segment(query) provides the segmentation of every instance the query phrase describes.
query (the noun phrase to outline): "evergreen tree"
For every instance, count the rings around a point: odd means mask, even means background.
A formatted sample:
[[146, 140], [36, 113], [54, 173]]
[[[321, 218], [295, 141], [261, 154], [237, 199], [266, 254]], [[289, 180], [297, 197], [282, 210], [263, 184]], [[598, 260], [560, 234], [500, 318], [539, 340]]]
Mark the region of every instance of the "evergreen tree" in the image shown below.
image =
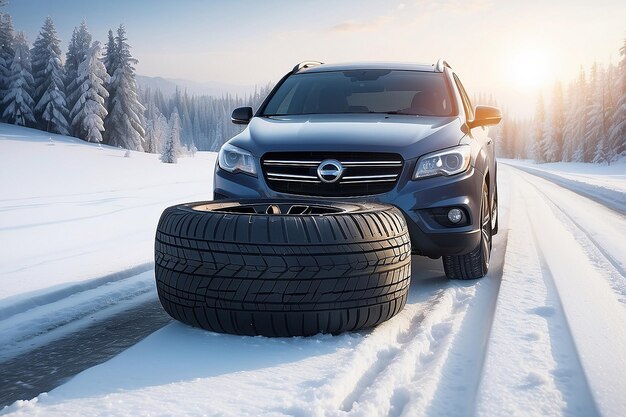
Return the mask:
[[565, 117], [565, 122], [563, 134], [563, 139], [562, 160], [567, 162], [572, 161], [576, 146], [574, 139], [575, 113], [576, 106], [578, 105], [576, 97], [577, 91], [574, 83], [570, 83], [567, 91], [565, 104], [568, 110]]
[[587, 108], [589, 104], [589, 89], [588, 84], [584, 70], [581, 65], [579, 74], [579, 78], [575, 88], [574, 103], [574, 107], [569, 111], [572, 111], [572, 118], [571, 139], [574, 143], [572, 156], [572, 160], [576, 162], [584, 162], [587, 145], [585, 141], [585, 136], [587, 125]]
[[[153, 104], [167, 119], [176, 111], [181, 119], [181, 142], [186, 143], [191, 149], [194, 145], [201, 150], [217, 150], [227, 140], [241, 131], [242, 127], [230, 123], [230, 114], [234, 108], [249, 105], [258, 107], [271, 89], [272, 85], [267, 85], [245, 99], [226, 95], [222, 97], [202, 96], [192, 96], [185, 94], [180, 90], [167, 98], [160, 90], [141, 89], [140, 94], [140, 101], [147, 104], [148, 109], [145, 113], [146, 121], [146, 129], [152, 129], [151, 125], [155, 118], [154, 113], [150, 108]], [[146, 149], [153, 149], [149, 142], [153, 139], [146, 138], [147, 142]], [[182, 107], [188, 113], [184, 117]]]
[[63, 74], [60, 57], [61, 51], [59, 46], [60, 42], [52, 19], [48, 17], [45, 21], [41, 31], [33, 47], [31, 54], [34, 83], [35, 117], [41, 129], [66, 135], [69, 134], [69, 127], [66, 118], [67, 110], [63, 79]]
[[154, 101], [149, 101], [147, 109], [146, 138], [147, 152], [152, 153], [159, 153], [162, 151], [168, 131], [168, 124], [167, 120], [159, 110]]
[[542, 162], [556, 162], [558, 153], [557, 150], [557, 144], [555, 136], [555, 128], [551, 119], [552, 118], [546, 118], [544, 122], [541, 144], [540, 143], [541, 148]]
[[[10, 15], [6, 14], [0, 12], [0, 98], [5, 95], [9, 87], [10, 67], [15, 53], [13, 48], [14, 44], [14, 29]], [[6, 107], [4, 107], [0, 103], [0, 116]]]
[[[604, 84], [602, 80], [602, 71], [595, 63], [592, 70], [590, 85], [591, 91], [591, 99], [588, 104], [587, 109], [587, 114], [588, 118], [584, 140], [585, 146], [583, 156], [583, 162], [590, 162], [599, 161], [599, 158], [605, 157], [601, 154], [604, 153], [605, 145], [600, 143], [606, 141], [605, 115], [604, 96]], [[600, 155], [595, 155], [599, 145], [603, 150]]]
[[610, 128], [608, 134], [608, 161], [611, 162], [626, 154], [626, 37], [624, 43], [620, 51], [622, 57], [618, 67], [619, 75], [616, 85], [617, 95], [616, 100], [616, 104], [612, 113]]
[[78, 95], [73, 109], [71, 113], [72, 125], [78, 137], [90, 142], [98, 143], [102, 141], [102, 133], [104, 130], [104, 119], [107, 115], [107, 111], [105, 107], [105, 100], [109, 95], [103, 84], [108, 81], [109, 77], [103, 64], [100, 58], [102, 48], [100, 42], [96, 41], [92, 45], [88, 50], [86, 56], [78, 67], [77, 76]]
[[177, 163], [177, 160], [180, 153], [180, 132], [181, 128], [180, 123], [180, 118], [177, 111], [174, 111], [171, 118], [169, 127], [169, 131], [165, 142], [163, 148], [161, 156], [161, 161], [165, 163]]
[[534, 142], [533, 150], [534, 160], [541, 162], [546, 162], [545, 156], [543, 152], [543, 142], [545, 123], [545, 108], [544, 104], [543, 95], [540, 94], [536, 108], [535, 117], [533, 122], [535, 127], [533, 136]]
[[554, 162], [563, 160], [563, 148], [565, 124], [565, 108], [562, 85], [557, 81], [554, 87], [552, 99], [551, 114], [551, 127], [554, 144], [552, 146], [554, 153], [552, 160]]
[[[75, 27], [73, 31], [66, 55], [65, 68], [65, 77], [66, 93], [68, 104], [68, 109], [73, 109], [76, 102], [81, 93], [78, 78], [79, 65], [84, 61], [91, 46], [92, 41], [92, 37], [87, 28], [86, 22], [84, 20], [79, 27]], [[76, 128], [72, 123], [72, 130], [73, 134], [78, 135]]]
[[8, 80], [8, 88], [7, 93], [4, 97], [0, 106], [5, 109], [2, 115], [2, 120], [14, 124], [24, 126], [34, 124], [35, 120], [33, 115], [34, 101], [32, 95], [34, 81], [31, 72], [30, 53], [28, 43], [23, 32], [19, 32], [16, 37], [14, 44], [14, 56], [11, 62]]
[[118, 58], [117, 47], [114, 36], [113, 31], [109, 29], [108, 34], [108, 38], [103, 60], [109, 76], [112, 76], [115, 69], [118, 65]]
[[131, 55], [125, 32], [124, 26], [120, 25], [117, 31], [114, 50], [107, 47], [107, 56], [105, 61], [111, 59], [110, 63], [111, 67], [106, 70], [112, 73], [109, 88], [108, 115], [105, 120], [105, 139], [108, 144], [132, 150], [143, 150], [145, 131], [143, 125], [143, 115], [145, 108], [139, 101], [135, 76], [135, 70], [134, 66], [138, 61]]

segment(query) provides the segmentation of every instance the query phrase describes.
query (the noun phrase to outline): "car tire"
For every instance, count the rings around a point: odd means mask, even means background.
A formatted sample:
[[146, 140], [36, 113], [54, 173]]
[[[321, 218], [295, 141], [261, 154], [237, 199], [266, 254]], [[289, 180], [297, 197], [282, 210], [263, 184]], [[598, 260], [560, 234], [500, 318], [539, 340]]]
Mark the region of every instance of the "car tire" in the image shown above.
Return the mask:
[[483, 184], [483, 188], [481, 201], [480, 228], [481, 238], [477, 247], [467, 254], [454, 256], [443, 256], [442, 258], [445, 274], [450, 279], [467, 280], [480, 278], [486, 275], [488, 271], [492, 242], [492, 228], [488, 190], [486, 184]]
[[405, 220], [399, 210], [394, 207], [379, 204], [308, 202], [272, 202], [258, 200], [242, 202], [225, 201], [191, 203], [174, 206], [165, 210], [158, 224], [155, 247], [155, 273], [158, 296], [165, 311], [176, 320], [212, 331], [232, 334], [288, 337], [313, 335], [319, 333], [338, 333], [374, 326], [395, 316], [406, 304], [411, 272], [410, 240]]
[[498, 233], [499, 227], [498, 197], [497, 187], [496, 187], [494, 199], [491, 209], [492, 223], [492, 230], [491, 235], [492, 237]]

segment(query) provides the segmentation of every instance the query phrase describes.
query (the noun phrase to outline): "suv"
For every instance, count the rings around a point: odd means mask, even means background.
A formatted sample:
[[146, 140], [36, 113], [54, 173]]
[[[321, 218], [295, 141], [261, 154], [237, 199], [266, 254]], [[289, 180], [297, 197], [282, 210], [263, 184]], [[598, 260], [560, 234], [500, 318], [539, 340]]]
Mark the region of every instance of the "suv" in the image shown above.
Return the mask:
[[277, 84], [255, 114], [250, 106], [234, 109], [232, 122], [249, 126], [222, 146], [216, 165], [214, 199], [279, 198], [354, 201], [372, 201], [394, 205], [403, 211], [409, 228], [413, 253], [434, 258], [442, 257], [446, 276], [453, 279], [472, 279], [484, 276], [488, 270], [492, 239], [498, 228], [497, 167], [493, 143], [486, 126], [500, 123], [501, 113], [496, 107], [473, 106], [460, 80], [445, 61], [440, 60], [435, 64], [361, 63], [332, 65], [315, 62], [301, 62]]

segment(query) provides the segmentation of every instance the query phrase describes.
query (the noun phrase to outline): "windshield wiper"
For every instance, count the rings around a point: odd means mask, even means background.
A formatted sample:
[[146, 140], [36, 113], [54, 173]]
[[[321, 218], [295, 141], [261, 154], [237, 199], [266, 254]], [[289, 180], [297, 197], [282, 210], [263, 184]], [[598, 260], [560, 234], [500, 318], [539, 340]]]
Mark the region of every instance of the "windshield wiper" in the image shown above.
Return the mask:
[[380, 114], [399, 115], [409, 115], [418, 116], [418, 114], [400, 111], [398, 110], [394, 111], [386, 111], [380, 112], [370, 111], [366, 113], [373, 114]]

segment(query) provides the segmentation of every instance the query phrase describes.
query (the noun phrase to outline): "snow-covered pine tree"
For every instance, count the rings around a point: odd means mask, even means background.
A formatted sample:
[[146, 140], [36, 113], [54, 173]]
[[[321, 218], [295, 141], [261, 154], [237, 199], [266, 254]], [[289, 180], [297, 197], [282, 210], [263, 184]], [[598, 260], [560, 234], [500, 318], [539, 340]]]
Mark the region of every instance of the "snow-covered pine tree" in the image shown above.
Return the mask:
[[538, 100], [537, 106], [535, 112], [535, 116], [533, 122], [534, 127], [533, 138], [533, 157], [536, 161], [541, 162], [546, 162], [545, 156], [543, 153], [543, 141], [545, 122], [546, 119], [545, 114], [545, 108], [544, 103], [543, 96], [544, 95], [540, 94]]
[[114, 71], [117, 67], [118, 59], [117, 47], [112, 29], [108, 30], [108, 38], [103, 59], [103, 61], [109, 75], [112, 76]]
[[69, 135], [69, 127], [66, 117], [68, 113], [64, 89], [63, 74], [60, 57], [61, 51], [59, 46], [60, 42], [52, 19], [48, 17], [45, 21], [40, 33], [34, 44], [31, 54], [34, 83], [35, 118], [40, 128], [45, 131], [54, 132], [65, 135]]
[[[145, 108], [139, 101], [135, 76], [135, 70], [134, 66], [138, 61], [132, 57], [126, 35], [124, 26], [120, 25], [117, 31], [114, 50], [107, 47], [107, 60], [113, 58], [107, 71], [112, 74], [109, 87], [108, 115], [105, 120], [105, 141], [110, 145], [138, 151], [143, 150], [145, 131], [143, 124], [143, 115]], [[115, 50], [114, 57], [109, 56]]]
[[572, 161], [577, 162], [584, 162], [587, 145], [585, 141], [585, 136], [587, 125], [587, 107], [590, 103], [589, 84], [583, 67], [581, 65], [580, 69], [579, 76], [575, 89], [575, 106], [573, 109], [573, 116], [572, 139], [574, 142], [572, 158]]
[[563, 160], [563, 147], [565, 124], [565, 109], [563, 93], [563, 89], [560, 81], [557, 81], [554, 86], [552, 99], [551, 114], [551, 125], [554, 144], [553, 146], [555, 155], [552, 162], [561, 161]]
[[[599, 162], [606, 157], [605, 150], [605, 144], [599, 144], [606, 141], [605, 112], [604, 95], [603, 70], [596, 64], [593, 65], [590, 84], [591, 98], [587, 107], [587, 123], [584, 141], [586, 143], [583, 162]], [[596, 154], [597, 149], [600, 149], [600, 153]]]
[[575, 144], [574, 135], [576, 106], [578, 105], [576, 97], [577, 93], [574, 82], [570, 82], [565, 98], [565, 105], [568, 110], [565, 116], [565, 121], [563, 135], [562, 162], [563, 161], [567, 162], [572, 161], [576, 145]]
[[[69, 44], [64, 67], [65, 71], [66, 96], [68, 104], [68, 109], [73, 109], [79, 96], [81, 95], [78, 78], [78, 72], [80, 64], [84, 61], [91, 46], [92, 41], [92, 37], [89, 32], [85, 21], [83, 20], [79, 27], [75, 27]], [[78, 135], [81, 126], [74, 125], [71, 121], [71, 130], [74, 135]]]
[[[11, 16], [7, 14], [0, 12], [0, 97], [4, 97], [9, 86], [9, 80], [11, 63], [14, 56], [14, 51], [13, 47], [14, 43], [14, 29], [12, 23]], [[0, 106], [0, 115], [2, 115], [5, 108], [1, 103]], [[4, 4], [0, 4], [1, 7]]]
[[80, 63], [77, 73], [77, 90], [80, 94], [77, 96], [75, 105], [71, 112], [72, 125], [77, 136], [89, 142], [102, 143], [102, 133], [104, 130], [104, 120], [107, 114], [105, 106], [105, 101], [109, 94], [103, 85], [110, 79], [100, 58], [102, 48], [100, 42], [96, 41], [88, 50], [84, 60]]
[[5, 109], [2, 115], [2, 120], [13, 124], [25, 126], [35, 124], [33, 109], [35, 104], [32, 96], [34, 80], [31, 73], [30, 52], [28, 43], [23, 32], [19, 32], [15, 38], [14, 45], [14, 56], [11, 62], [8, 80], [8, 89], [2, 100], [1, 107]]
[[161, 154], [161, 161], [165, 163], [177, 163], [177, 160], [180, 153], [180, 135], [181, 131], [180, 118], [176, 109], [172, 114], [170, 121], [168, 132]]
[[153, 100], [148, 102], [146, 117], [146, 151], [150, 153], [160, 153], [163, 147], [168, 131], [168, 125], [167, 120], [159, 110], [156, 105], [157, 104]]
[[555, 129], [552, 118], [546, 116], [544, 123], [541, 144], [541, 154], [543, 158], [542, 161], [545, 162], [556, 162], [558, 153], [557, 151], [557, 147], [555, 135]]
[[508, 120], [504, 117], [500, 124], [496, 130], [495, 135], [495, 141], [497, 144], [497, 157], [509, 157], [507, 149], [506, 138], [509, 132], [508, 125]]
[[621, 58], [618, 68], [619, 74], [617, 78], [617, 101], [611, 119], [611, 123], [608, 134], [608, 143], [609, 153], [608, 157], [610, 162], [614, 161], [619, 158], [626, 155], [626, 37], [623, 45], [620, 50]]

